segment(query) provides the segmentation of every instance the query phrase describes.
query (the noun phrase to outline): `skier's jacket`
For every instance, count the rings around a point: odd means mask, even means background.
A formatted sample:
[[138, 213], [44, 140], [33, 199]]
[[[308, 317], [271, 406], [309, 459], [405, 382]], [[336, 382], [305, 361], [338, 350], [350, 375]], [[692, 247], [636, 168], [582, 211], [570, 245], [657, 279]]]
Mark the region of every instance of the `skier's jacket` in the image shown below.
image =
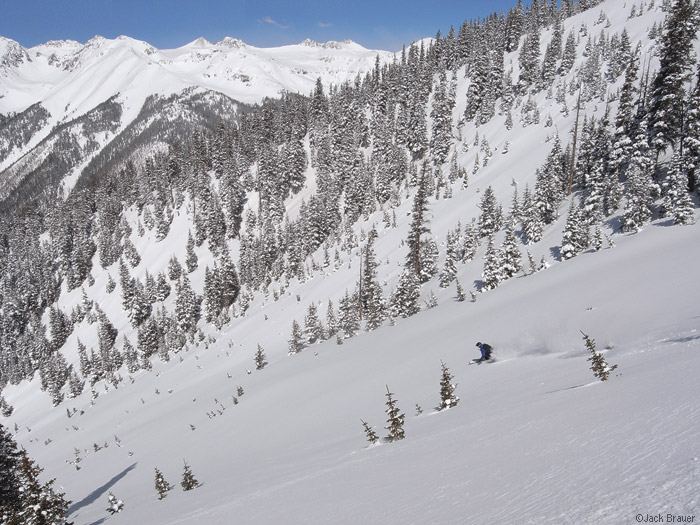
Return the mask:
[[489, 344], [483, 343], [479, 345], [479, 346], [481, 353], [481, 359], [484, 360], [490, 359], [492, 350], [492, 348]]

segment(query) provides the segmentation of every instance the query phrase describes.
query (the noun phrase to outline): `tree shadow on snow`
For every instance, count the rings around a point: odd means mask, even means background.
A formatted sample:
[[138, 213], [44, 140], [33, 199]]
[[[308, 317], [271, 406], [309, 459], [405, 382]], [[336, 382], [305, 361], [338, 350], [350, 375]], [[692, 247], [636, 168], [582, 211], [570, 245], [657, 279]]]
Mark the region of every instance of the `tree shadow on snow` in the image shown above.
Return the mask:
[[671, 339], [666, 340], [665, 343], [670, 344], [681, 343], [685, 343], [700, 339], [700, 335], [691, 335], [693, 336], [689, 336]]
[[[105, 483], [100, 487], [94, 490], [88, 495], [80, 501], [75, 503], [68, 508], [68, 515], [71, 515], [78, 510], [93, 503], [102, 496], [115, 484], [121, 479], [125, 477], [128, 473], [136, 467], [137, 463], [134, 463], [128, 467]], [[93, 523], [92, 525], [96, 525], [102, 523], [104, 519]]]
[[556, 261], [561, 261], [562, 259], [561, 255], [560, 246], [553, 246], [548, 249], [552, 258]]

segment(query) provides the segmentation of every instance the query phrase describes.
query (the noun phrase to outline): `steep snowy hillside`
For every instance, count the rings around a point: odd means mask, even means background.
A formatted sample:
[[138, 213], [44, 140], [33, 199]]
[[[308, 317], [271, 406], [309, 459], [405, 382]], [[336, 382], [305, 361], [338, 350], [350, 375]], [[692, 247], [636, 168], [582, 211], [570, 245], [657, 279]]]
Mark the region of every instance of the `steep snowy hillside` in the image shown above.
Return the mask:
[[[700, 371], [697, 291], [698, 226], [673, 228], [661, 221], [636, 236], [620, 238], [616, 248], [582, 256], [529, 277], [518, 278], [474, 302], [458, 302], [446, 294], [437, 308], [347, 341], [341, 347], [331, 340], [288, 358], [282, 342], [265, 346], [270, 364], [250, 375], [257, 339], [287, 330], [294, 310], [264, 318], [261, 312], [217, 335], [217, 342], [174, 355], [169, 363], [154, 362], [154, 371], [134, 374], [134, 383], [76, 398], [53, 410], [46, 395], [37, 395], [32, 384], [5, 389], [17, 413], [5, 423], [20, 425], [15, 435], [72, 499], [71, 516], [78, 524], [104, 520], [108, 491], [125, 501], [125, 512], [108, 518], [107, 523], [266, 523], [403, 523], [407, 522], [594, 523], [632, 522], [637, 513], [697, 515], [700, 429], [697, 375]], [[385, 436], [385, 384], [389, 385], [406, 417], [404, 441], [370, 446], [365, 440], [360, 417]], [[579, 330], [584, 330], [617, 368], [606, 384], [594, 379]], [[450, 367], [460, 400], [456, 408], [438, 414], [440, 359]], [[495, 345], [496, 363], [468, 366], [477, 338]], [[180, 490], [184, 458], [203, 486], [187, 494]], [[157, 467], [175, 488], [160, 502], [152, 482]], [[320, 285], [333, 294], [332, 280]]]
[[[697, 261], [700, 256], [697, 166], [700, 162], [700, 87], [697, 39], [671, 40], [665, 31], [687, 2], [607, 2], [513, 9], [506, 18], [463, 24], [458, 35], [421, 42], [390, 62], [347, 42], [260, 50], [229, 38], [215, 45], [200, 39], [176, 50], [159, 51], [129, 39], [47, 44], [26, 55], [3, 40], [17, 72], [59, 64], [55, 74], [78, 77], [18, 115], [0, 121], [0, 152], [28, 147], [64, 101], [87, 107], [109, 72], [103, 57], [118, 56], [124, 64], [119, 95], [82, 116], [67, 120], [19, 160], [17, 170], [47, 176], [51, 145], [78, 145], [85, 153], [65, 174], [66, 199], [46, 200], [38, 208], [0, 219], [0, 366], [2, 423], [71, 500], [69, 518], [76, 523], [633, 523], [663, 514], [665, 521], [696, 522], [700, 517], [700, 350]], [[309, 98], [289, 95], [248, 108], [219, 86], [245, 83], [242, 73], [263, 93], [316, 80], [320, 71], [323, 67], [334, 86], [308, 84]], [[388, 441], [387, 389], [404, 415], [405, 440]], [[441, 362], [448, 367], [460, 401], [451, 409], [439, 411]], [[687, 48], [677, 85], [657, 73], [675, 49], [670, 43]], [[154, 83], [175, 78], [183, 84], [148, 99], [137, 77], [143, 68]], [[593, 375], [584, 333], [613, 370], [606, 382]], [[684, 121], [664, 121], [660, 103], [674, 87]], [[494, 362], [470, 365], [478, 340], [494, 345]], [[124, 143], [135, 161], [114, 172], [107, 168]], [[201, 484], [191, 492], [179, 486], [186, 463]], [[155, 488], [156, 468], [172, 487], [162, 499]], [[107, 514], [109, 493], [124, 501], [122, 513]], [[237, 118], [212, 128], [216, 108]], [[363, 421], [382, 438], [374, 445], [367, 442]], [[367, 71], [356, 82], [341, 64]], [[232, 66], [239, 56], [254, 57], [245, 70]]]

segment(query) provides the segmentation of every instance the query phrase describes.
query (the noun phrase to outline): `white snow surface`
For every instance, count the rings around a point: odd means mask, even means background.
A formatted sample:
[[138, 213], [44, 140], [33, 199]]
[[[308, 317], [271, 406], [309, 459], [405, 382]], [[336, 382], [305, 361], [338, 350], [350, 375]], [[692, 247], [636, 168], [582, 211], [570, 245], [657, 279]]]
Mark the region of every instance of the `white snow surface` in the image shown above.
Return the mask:
[[[72, 501], [70, 519], [77, 524], [346, 523], [636, 523], [636, 516], [700, 516], [700, 313], [699, 292], [700, 224], [673, 227], [668, 219], [657, 219], [638, 234], [613, 235], [616, 246], [561, 262], [556, 257], [564, 219], [548, 227], [541, 242], [528, 248], [537, 262], [543, 255], [551, 267], [531, 275], [515, 277], [473, 301], [456, 302], [454, 288], [440, 289], [435, 278], [421, 288], [424, 300], [433, 290], [439, 306], [336, 344], [335, 339], [286, 355], [293, 319], [302, 324], [309, 303], [315, 302], [324, 321], [328, 298], [335, 302], [358, 280], [359, 252], [341, 252], [341, 268], [325, 267], [304, 283], [293, 281], [278, 301], [257, 295], [248, 312], [222, 328], [204, 327], [207, 339], [161, 362], [154, 355], [152, 372], [139, 371], [116, 388], [98, 383], [93, 405], [89, 391], [54, 408], [36, 380], [3, 390], [15, 413], [2, 421]], [[516, 181], [520, 194], [550, 150], [557, 130], [565, 148], [574, 120], [541, 94], [538, 99], [542, 123], [550, 112], [556, 126], [533, 125], [523, 129], [514, 110], [514, 129], [505, 130], [502, 115], [477, 130], [496, 152], [489, 162], [449, 199], [430, 200], [430, 227], [442, 253], [447, 231], [478, 216], [481, 193], [490, 184], [506, 208]], [[379, 282], [394, 286], [403, 267], [410, 198], [394, 210], [399, 227], [385, 227], [380, 210], [354, 226], [359, 237], [375, 224]], [[138, 278], [164, 270], [172, 253], [183, 262], [189, 221], [184, 205], [174, 217], [169, 236], [156, 244], [153, 231], [137, 236], [135, 211], [128, 216], [142, 261], [131, 273]], [[200, 39], [179, 49], [153, 52], [154, 72], [188, 63], [199, 69], [226, 62], [224, 54], [252, 48], [230, 38], [214, 45]], [[636, 19], [626, 20], [632, 4], [611, 0], [566, 22], [566, 33], [585, 22], [595, 36], [600, 10], [609, 16], [613, 31], [627, 26], [633, 45], [660, 16], [657, 8]], [[119, 330], [118, 348], [126, 335], [134, 345], [136, 338], [121, 307], [119, 288], [106, 295], [107, 272], [94, 272], [96, 283], [85, 289]], [[387, 384], [406, 416], [406, 440], [368, 445], [360, 418], [385, 437]], [[580, 330], [592, 337], [610, 364], [619, 365], [606, 383], [594, 378]], [[456, 407], [438, 413], [441, 359], [450, 367], [461, 400]], [[97, 349], [96, 325], [80, 324], [62, 349], [67, 361], [77, 364], [76, 338]], [[474, 261], [457, 267], [464, 290], [474, 288], [482, 270], [483, 244]], [[476, 130], [470, 123], [462, 130], [467, 152], [457, 140], [460, 164], [470, 170], [478, 148], [471, 145]], [[102, 40], [90, 44], [52, 44], [58, 49], [80, 49], [82, 54], [121, 49], [123, 42]], [[201, 293], [205, 266], [213, 263], [205, 245], [196, 249], [200, 267], [189, 276], [196, 293]], [[469, 359], [477, 357], [476, 340], [493, 344], [496, 363], [468, 366]], [[292, 217], [314, 188], [311, 167], [305, 190], [284, 204]], [[179, 487], [185, 459], [202, 486], [188, 493]], [[161, 502], [153, 486], [156, 466], [174, 487]], [[59, 304], [67, 312], [81, 300], [81, 289], [62, 293]], [[266, 350], [268, 366], [255, 372], [253, 359], [258, 343]], [[109, 491], [125, 503], [121, 514], [107, 514]], [[456, 115], [463, 110], [465, 85], [460, 71]], [[317, 53], [330, 51], [307, 41], [298, 47]], [[76, 449], [82, 459], [79, 472], [72, 464]], [[130, 42], [134, 56], [148, 44]], [[237, 385], [246, 391], [234, 406]], [[600, 117], [604, 106], [585, 110]], [[605, 224], [611, 236], [617, 217]], [[107, 270], [118, 281], [117, 264]], [[517, 53], [506, 56], [517, 68]], [[164, 305], [171, 310], [174, 291]], [[236, 263], [237, 242], [230, 243]], [[510, 152], [500, 154], [507, 140]]]

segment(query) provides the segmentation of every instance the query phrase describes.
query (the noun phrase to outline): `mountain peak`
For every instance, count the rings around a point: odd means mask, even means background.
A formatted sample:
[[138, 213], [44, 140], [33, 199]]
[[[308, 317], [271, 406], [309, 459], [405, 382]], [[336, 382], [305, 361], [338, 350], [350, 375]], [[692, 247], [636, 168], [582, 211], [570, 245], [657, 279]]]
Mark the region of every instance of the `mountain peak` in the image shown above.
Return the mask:
[[195, 40], [189, 43], [185, 46], [183, 47], [198, 48], [207, 48], [212, 46], [211, 42], [210, 42], [206, 39], [204, 37], [200, 37]]
[[237, 49], [246, 47], [246, 43], [239, 39], [230, 37], [227, 36], [220, 41], [216, 43], [216, 47], [224, 47], [228, 48]]
[[26, 61], [31, 62], [31, 58], [25, 49], [17, 42], [11, 39], [1, 36], [0, 37], [0, 66], [11, 67], [15, 67]]

